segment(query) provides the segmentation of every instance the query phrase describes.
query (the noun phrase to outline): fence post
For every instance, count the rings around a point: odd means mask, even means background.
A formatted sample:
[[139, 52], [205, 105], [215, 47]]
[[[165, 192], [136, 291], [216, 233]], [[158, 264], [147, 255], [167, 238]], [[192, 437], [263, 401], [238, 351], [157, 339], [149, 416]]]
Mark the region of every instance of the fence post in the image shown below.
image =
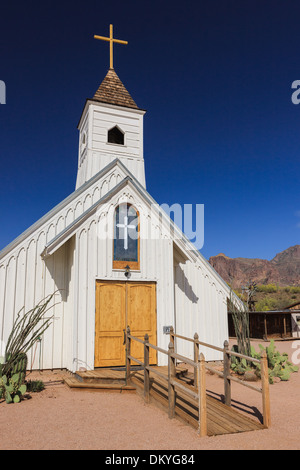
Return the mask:
[[265, 350], [262, 354], [261, 359], [261, 373], [262, 387], [263, 409], [263, 423], [266, 427], [266, 428], [270, 427], [271, 422], [270, 407], [269, 383], [268, 367], [268, 363], [266, 351]]
[[146, 333], [144, 337], [144, 398], [147, 404], [148, 402], [149, 404], [150, 396], [150, 372], [148, 368], [149, 364], [149, 345], [146, 343], [149, 343], [149, 335]]
[[203, 353], [201, 353], [200, 356], [198, 379], [198, 386], [199, 408], [199, 429], [198, 431], [201, 437], [207, 436], [207, 418], [206, 395], [206, 378], [205, 359]]
[[225, 340], [224, 343], [224, 351], [223, 355], [224, 367], [223, 375], [224, 373], [224, 391], [225, 403], [227, 406], [231, 406], [231, 380], [227, 378], [230, 374], [231, 362], [231, 357], [229, 353], [229, 344], [227, 340]]
[[194, 367], [194, 385], [196, 389], [198, 386], [198, 375], [199, 369], [198, 370], [199, 355], [199, 342], [198, 344], [199, 337], [197, 333], [195, 333], [194, 336], [194, 362], [198, 365]]
[[175, 341], [174, 332], [174, 328], [172, 325], [170, 328], [170, 342], [173, 344], [174, 350], [175, 353]]
[[172, 382], [174, 380], [176, 373], [175, 358], [171, 356], [174, 352], [174, 345], [172, 341], [171, 340], [169, 344], [168, 357], [168, 406], [169, 418], [171, 419], [175, 417], [175, 387]]
[[130, 375], [131, 361], [129, 357], [131, 354], [131, 338], [129, 337], [130, 335], [130, 328], [128, 325], [127, 329], [126, 340], [126, 378], [129, 379], [130, 377]]

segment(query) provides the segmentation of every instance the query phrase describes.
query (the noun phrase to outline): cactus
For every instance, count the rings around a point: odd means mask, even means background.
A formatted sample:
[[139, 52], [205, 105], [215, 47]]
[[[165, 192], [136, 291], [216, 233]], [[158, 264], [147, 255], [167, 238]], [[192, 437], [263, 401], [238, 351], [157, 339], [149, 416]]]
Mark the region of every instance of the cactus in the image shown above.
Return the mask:
[[7, 375], [12, 375], [12, 370], [19, 361], [20, 354], [26, 354], [34, 345], [38, 341], [39, 341], [42, 335], [50, 325], [53, 319], [53, 315], [45, 319], [46, 312], [54, 306], [50, 305], [56, 293], [54, 293], [39, 303], [32, 309], [22, 315], [21, 316], [22, 308], [16, 318], [7, 342], [4, 355], [5, 361], [2, 367], [2, 374]]
[[55, 295], [55, 291], [52, 295], [48, 296], [31, 310], [21, 315], [22, 309], [18, 313], [7, 341], [5, 350], [4, 357], [0, 357], [0, 398], [5, 398], [7, 403], [19, 403], [27, 390], [25, 383], [27, 364], [27, 357], [26, 353], [30, 350], [37, 341], [40, 341], [42, 335], [50, 325], [54, 315], [47, 318], [45, 316], [46, 312], [56, 304], [50, 306]]
[[[281, 354], [276, 348], [274, 340], [271, 340], [270, 345], [265, 348], [260, 344], [259, 345], [260, 352], [256, 352], [256, 351], [251, 345], [251, 355], [252, 357], [260, 360], [263, 352], [266, 351], [268, 363], [269, 380], [270, 384], [274, 384], [274, 377], [278, 377], [283, 381], [289, 381], [291, 373], [297, 372], [299, 368], [288, 361], [288, 354], [286, 353]], [[241, 375], [248, 369], [247, 364], [245, 360], [240, 361], [236, 359], [232, 365], [232, 369]], [[260, 364], [252, 362], [252, 366], [255, 371], [255, 373], [260, 379], [261, 375], [261, 368]]]
[[19, 385], [20, 381], [20, 373], [14, 375], [8, 379], [5, 375], [0, 378], [0, 390], [1, 396], [6, 399], [6, 403], [19, 403], [26, 392], [27, 388], [25, 384]]
[[21, 352], [17, 357], [15, 361], [12, 366], [11, 373], [10, 375], [13, 376], [16, 374], [19, 374], [19, 381], [18, 386], [22, 385], [25, 381], [27, 367], [27, 363], [28, 361], [27, 356], [25, 353]]

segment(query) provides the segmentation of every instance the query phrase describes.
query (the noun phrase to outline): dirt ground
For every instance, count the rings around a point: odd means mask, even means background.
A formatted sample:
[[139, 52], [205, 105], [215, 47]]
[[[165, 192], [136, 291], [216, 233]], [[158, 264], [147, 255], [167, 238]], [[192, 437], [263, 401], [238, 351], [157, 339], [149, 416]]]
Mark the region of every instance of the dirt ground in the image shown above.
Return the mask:
[[[271, 412], [271, 427], [266, 430], [213, 437], [199, 438], [196, 431], [176, 419], [169, 420], [167, 413], [159, 409], [153, 404], [146, 405], [138, 394], [73, 391], [62, 383], [63, 372], [59, 371], [31, 373], [27, 378], [44, 380], [46, 387], [41, 393], [32, 393], [30, 399], [26, 399], [19, 404], [7, 405], [4, 401], [0, 402], [0, 425], [1, 429], [0, 450], [7, 450], [178, 450], [260, 450], [299, 450], [300, 384], [300, 372], [292, 374], [290, 381], [276, 383], [270, 386]], [[233, 382], [232, 387], [233, 405], [257, 420], [262, 410], [261, 394]], [[280, 351], [289, 353], [290, 359], [295, 352], [294, 359], [300, 360], [300, 340], [298, 345], [293, 341], [279, 341], [275, 344]], [[219, 377], [207, 374], [207, 389], [212, 395], [219, 396], [223, 393], [223, 381]], [[252, 342], [258, 351], [259, 342]]]

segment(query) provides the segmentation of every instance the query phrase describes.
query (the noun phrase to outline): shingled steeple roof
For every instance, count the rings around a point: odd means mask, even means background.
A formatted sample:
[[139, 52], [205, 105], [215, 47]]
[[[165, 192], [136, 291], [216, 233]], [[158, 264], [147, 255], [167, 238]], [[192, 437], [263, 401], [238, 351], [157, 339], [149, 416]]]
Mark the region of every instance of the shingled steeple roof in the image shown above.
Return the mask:
[[139, 109], [137, 105], [129, 93], [116, 73], [114, 69], [110, 68], [108, 72], [94, 96], [92, 99], [101, 102], [131, 108]]

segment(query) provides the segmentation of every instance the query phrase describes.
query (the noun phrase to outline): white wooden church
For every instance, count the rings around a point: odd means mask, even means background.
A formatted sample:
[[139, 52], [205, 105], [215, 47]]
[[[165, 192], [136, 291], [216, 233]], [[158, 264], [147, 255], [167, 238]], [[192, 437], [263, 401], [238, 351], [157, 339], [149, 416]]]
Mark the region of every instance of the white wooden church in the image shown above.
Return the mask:
[[[53, 322], [43, 336], [39, 351], [30, 353], [28, 362], [31, 368], [77, 370], [81, 367], [92, 369], [97, 367], [122, 366], [125, 362], [125, 349], [123, 343], [123, 330], [129, 325], [133, 335], [143, 338], [147, 332], [151, 342], [167, 350], [169, 339], [165, 327], [174, 326], [176, 333], [192, 338], [196, 331], [201, 341], [219, 346], [228, 338], [227, 305], [231, 290], [200, 253], [172, 222], [168, 215], [161, 210], [146, 189], [143, 150], [143, 122], [145, 111], [139, 108], [115, 72], [111, 62], [111, 67], [92, 99], [86, 100], [78, 127], [79, 131], [78, 171], [75, 191], [0, 252], [0, 339], [4, 344], [11, 330], [15, 317], [23, 306], [26, 312], [48, 295], [56, 291]], [[178, 353], [192, 356], [189, 344], [184, 345], [178, 342]], [[204, 351], [206, 360], [219, 359], [218, 352], [208, 349]], [[164, 365], [167, 357], [159, 354], [150, 358], [152, 363]]]

